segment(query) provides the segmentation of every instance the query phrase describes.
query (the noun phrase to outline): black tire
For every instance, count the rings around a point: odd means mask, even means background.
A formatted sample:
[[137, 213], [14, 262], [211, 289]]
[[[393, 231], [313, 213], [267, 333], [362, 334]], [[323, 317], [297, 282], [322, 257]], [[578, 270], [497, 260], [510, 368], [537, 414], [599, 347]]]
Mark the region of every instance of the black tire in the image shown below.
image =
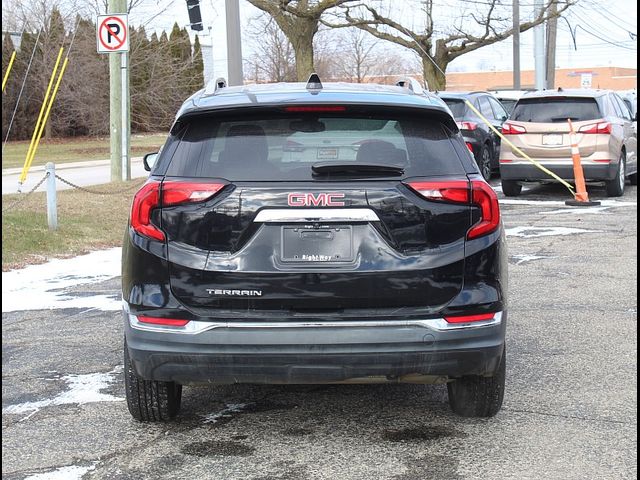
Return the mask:
[[519, 196], [522, 190], [522, 185], [517, 182], [512, 180], [506, 180], [502, 179], [501, 182], [502, 190], [505, 196], [510, 197], [514, 197]]
[[147, 422], [167, 421], [175, 417], [180, 409], [182, 386], [174, 382], [154, 381], [147, 381], [137, 376], [132, 366], [125, 340], [124, 349], [124, 373], [127, 404], [130, 414], [137, 420]]
[[621, 155], [615, 177], [613, 179], [606, 182], [606, 192], [608, 197], [618, 197], [623, 196], [625, 188], [626, 172], [625, 153], [624, 155], [624, 151]]
[[492, 175], [491, 156], [491, 152], [489, 146], [486, 144], [484, 144], [478, 153], [478, 157], [476, 158], [476, 162], [481, 174], [486, 181], [490, 180]]
[[502, 356], [501, 362], [495, 375], [491, 377], [475, 376], [466, 376], [448, 383], [448, 395], [450, 407], [454, 413], [466, 417], [491, 417], [496, 415], [501, 408], [503, 401], [505, 384], [506, 362], [506, 348]]

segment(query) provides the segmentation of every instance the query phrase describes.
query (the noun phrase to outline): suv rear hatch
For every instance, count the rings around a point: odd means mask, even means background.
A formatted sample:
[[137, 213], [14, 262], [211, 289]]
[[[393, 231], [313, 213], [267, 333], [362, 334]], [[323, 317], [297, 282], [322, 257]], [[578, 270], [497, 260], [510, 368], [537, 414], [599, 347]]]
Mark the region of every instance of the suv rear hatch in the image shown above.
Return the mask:
[[522, 143], [517, 145], [534, 158], [562, 158], [569, 161], [571, 157], [571, 145], [569, 124], [567, 120], [571, 118], [576, 134], [576, 138], [582, 156], [587, 157], [593, 154], [597, 149], [599, 139], [597, 135], [592, 135], [592, 128], [602, 116], [596, 99], [589, 97], [563, 96], [552, 96], [548, 97], [523, 99], [518, 101], [510, 117], [509, 124], [515, 124], [519, 127], [510, 132], [509, 125], [503, 127], [505, 134], [519, 134], [518, 138]]
[[471, 205], [472, 187], [452, 142], [460, 141], [450, 116], [422, 111], [386, 113], [373, 109], [305, 106], [257, 111], [239, 116], [199, 116], [184, 120], [173, 136], [172, 157], [161, 186], [162, 208], [153, 212], [167, 239], [171, 289], [176, 297], [187, 306], [215, 311], [232, 319], [235, 311], [242, 311], [242, 316], [282, 312], [327, 312], [355, 308], [396, 309], [402, 307], [422, 307], [436, 312], [449, 302], [463, 289], [465, 244], [468, 233], [479, 218], [480, 207]]

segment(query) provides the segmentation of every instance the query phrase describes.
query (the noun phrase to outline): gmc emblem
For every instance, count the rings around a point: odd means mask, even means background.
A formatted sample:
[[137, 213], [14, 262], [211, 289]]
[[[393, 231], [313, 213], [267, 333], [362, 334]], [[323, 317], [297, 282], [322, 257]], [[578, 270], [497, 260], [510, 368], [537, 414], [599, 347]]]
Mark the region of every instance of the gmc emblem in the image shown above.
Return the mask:
[[290, 193], [288, 196], [288, 205], [295, 207], [321, 206], [332, 207], [345, 206], [344, 202], [336, 199], [342, 199], [346, 196], [342, 193], [320, 193], [316, 194], [312, 193]]

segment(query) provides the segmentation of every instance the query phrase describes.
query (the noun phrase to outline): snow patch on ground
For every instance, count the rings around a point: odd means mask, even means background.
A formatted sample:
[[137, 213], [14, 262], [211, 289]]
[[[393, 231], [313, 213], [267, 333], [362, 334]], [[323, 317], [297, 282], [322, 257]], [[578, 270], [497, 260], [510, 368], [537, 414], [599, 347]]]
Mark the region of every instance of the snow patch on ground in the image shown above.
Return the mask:
[[612, 200], [602, 200], [600, 206], [584, 207], [576, 207], [566, 208], [545, 212], [541, 212], [541, 214], [573, 214], [577, 215], [582, 214], [593, 214], [606, 213], [610, 208], [638, 206], [636, 202], [628, 202]]
[[514, 264], [516, 265], [520, 265], [527, 262], [543, 259], [554, 258], [550, 256], [533, 255], [523, 254], [517, 254], [515, 255], [511, 255], [510, 258], [514, 260]]
[[28, 476], [23, 480], [80, 480], [87, 473], [95, 469], [95, 465], [86, 467], [82, 466], [72, 465], [58, 468], [52, 471]]
[[568, 227], [540, 227], [518, 226], [517, 227], [507, 228], [505, 231], [507, 236], [510, 236], [524, 238], [531, 238], [549, 236], [562, 236], [586, 233], [601, 233], [601, 230], [592, 230]]
[[97, 283], [121, 275], [121, 247], [94, 252], [68, 259], [54, 259], [44, 264], [28, 266], [22, 269], [2, 272], [2, 312], [67, 308], [92, 308], [109, 311], [121, 310], [122, 306], [119, 296], [102, 294], [75, 296], [65, 290], [81, 285]]
[[3, 414], [30, 414], [19, 421], [26, 420], [43, 408], [54, 405], [76, 404], [79, 405], [89, 403], [101, 402], [122, 401], [122, 398], [99, 392], [115, 382], [115, 375], [123, 371], [123, 366], [116, 366], [112, 371], [105, 373], [97, 373], [77, 375], [69, 375], [61, 377], [67, 384], [68, 390], [64, 391], [53, 398], [32, 402], [26, 402], [8, 406], [2, 409]]
[[249, 404], [241, 403], [239, 404], [226, 404], [226, 406], [223, 410], [205, 415], [203, 422], [204, 424], [211, 423], [215, 424], [220, 420], [224, 418], [228, 418], [232, 417], [234, 413], [240, 413], [249, 406]]

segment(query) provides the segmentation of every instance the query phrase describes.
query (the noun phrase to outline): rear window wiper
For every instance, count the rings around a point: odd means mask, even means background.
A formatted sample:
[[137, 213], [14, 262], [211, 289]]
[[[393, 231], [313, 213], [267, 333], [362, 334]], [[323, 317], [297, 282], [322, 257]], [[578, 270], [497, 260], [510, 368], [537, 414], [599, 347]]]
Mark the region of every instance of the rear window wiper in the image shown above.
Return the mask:
[[315, 175], [328, 175], [332, 174], [347, 175], [353, 174], [358, 175], [364, 175], [397, 176], [404, 174], [404, 168], [400, 166], [395, 165], [352, 162], [322, 162], [312, 165], [312, 170]]

